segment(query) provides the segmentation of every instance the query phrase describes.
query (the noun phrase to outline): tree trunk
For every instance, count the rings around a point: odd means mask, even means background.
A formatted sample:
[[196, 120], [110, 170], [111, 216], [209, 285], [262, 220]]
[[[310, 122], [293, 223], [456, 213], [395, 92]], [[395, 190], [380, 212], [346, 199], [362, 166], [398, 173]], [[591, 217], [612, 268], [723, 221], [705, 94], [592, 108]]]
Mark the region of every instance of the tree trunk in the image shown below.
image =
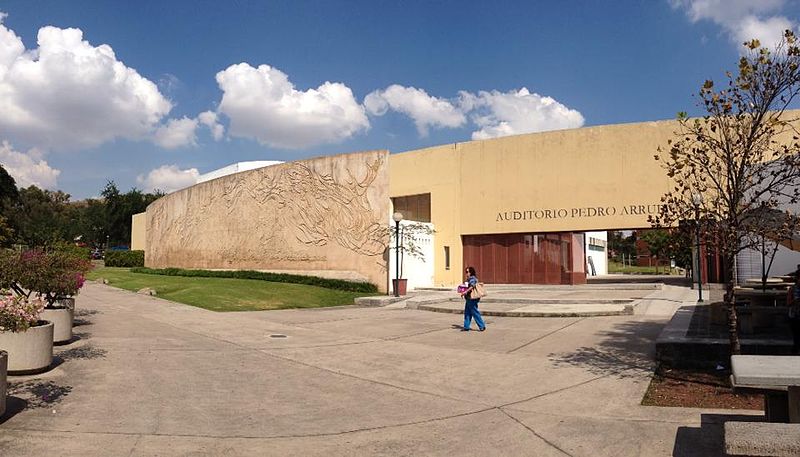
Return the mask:
[[741, 349], [738, 331], [738, 318], [735, 306], [734, 285], [732, 271], [734, 263], [733, 256], [726, 254], [725, 259], [726, 270], [729, 277], [726, 281], [726, 292], [724, 297], [724, 301], [728, 311], [728, 324], [730, 348], [731, 355], [736, 355], [741, 354]]

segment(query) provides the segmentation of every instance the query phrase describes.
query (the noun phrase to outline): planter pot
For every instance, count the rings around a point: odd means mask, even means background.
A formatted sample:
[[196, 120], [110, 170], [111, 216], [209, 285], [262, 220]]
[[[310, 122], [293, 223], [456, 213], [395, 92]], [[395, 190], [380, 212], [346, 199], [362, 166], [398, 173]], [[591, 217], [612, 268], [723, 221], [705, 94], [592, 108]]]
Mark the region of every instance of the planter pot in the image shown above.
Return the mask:
[[0, 418], [4, 414], [6, 407], [7, 378], [7, 366], [8, 354], [4, 351], [0, 351]]
[[393, 291], [398, 295], [406, 295], [407, 291], [407, 279], [393, 279], [392, 281], [393, 287]]
[[71, 298], [64, 298], [55, 300], [54, 306], [61, 308], [68, 308], [74, 310], [75, 308], [75, 299], [70, 297]]
[[53, 332], [53, 343], [65, 343], [71, 341], [72, 337], [72, 332], [74, 313], [74, 308], [45, 308], [41, 315], [41, 319], [52, 322], [54, 327]]
[[8, 352], [8, 374], [16, 375], [40, 373], [47, 370], [52, 362], [53, 352], [53, 324], [45, 321], [39, 321], [39, 325], [31, 327], [26, 331], [17, 333], [6, 331], [0, 332], [0, 350]]

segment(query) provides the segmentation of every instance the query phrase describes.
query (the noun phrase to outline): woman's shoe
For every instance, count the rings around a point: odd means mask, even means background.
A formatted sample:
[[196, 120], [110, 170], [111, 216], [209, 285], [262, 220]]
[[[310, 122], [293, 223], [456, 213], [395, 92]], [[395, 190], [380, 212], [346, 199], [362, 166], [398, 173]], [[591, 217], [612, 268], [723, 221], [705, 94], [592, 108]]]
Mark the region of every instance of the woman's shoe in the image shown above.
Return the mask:
[[466, 328], [462, 327], [461, 330], [462, 331], [470, 331], [470, 328]]

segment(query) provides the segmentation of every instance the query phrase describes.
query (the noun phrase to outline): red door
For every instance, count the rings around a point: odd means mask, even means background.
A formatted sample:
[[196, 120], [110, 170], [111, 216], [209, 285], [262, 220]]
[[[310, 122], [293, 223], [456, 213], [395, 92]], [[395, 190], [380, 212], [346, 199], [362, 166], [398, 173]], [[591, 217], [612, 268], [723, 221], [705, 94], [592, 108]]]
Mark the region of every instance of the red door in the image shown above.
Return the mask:
[[466, 235], [462, 237], [464, 259], [464, 266], [472, 266], [476, 268], [478, 276], [483, 282], [499, 284], [566, 284], [585, 283], [585, 274], [581, 274], [583, 261], [574, 267], [581, 271], [573, 271], [574, 259], [583, 257], [583, 245], [574, 241], [573, 233], [528, 234]]

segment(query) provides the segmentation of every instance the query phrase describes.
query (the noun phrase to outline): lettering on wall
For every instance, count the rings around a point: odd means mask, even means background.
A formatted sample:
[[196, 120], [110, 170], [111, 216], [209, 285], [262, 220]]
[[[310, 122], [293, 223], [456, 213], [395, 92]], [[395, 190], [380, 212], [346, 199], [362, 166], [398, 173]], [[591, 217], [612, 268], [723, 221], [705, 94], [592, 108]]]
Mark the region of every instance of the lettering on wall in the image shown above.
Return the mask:
[[556, 208], [525, 210], [502, 211], [497, 213], [496, 222], [553, 219], [590, 218], [616, 216], [645, 216], [658, 214], [660, 206], [659, 204], [630, 204], [632, 205], [612, 206], [580, 207], [572, 208]]

